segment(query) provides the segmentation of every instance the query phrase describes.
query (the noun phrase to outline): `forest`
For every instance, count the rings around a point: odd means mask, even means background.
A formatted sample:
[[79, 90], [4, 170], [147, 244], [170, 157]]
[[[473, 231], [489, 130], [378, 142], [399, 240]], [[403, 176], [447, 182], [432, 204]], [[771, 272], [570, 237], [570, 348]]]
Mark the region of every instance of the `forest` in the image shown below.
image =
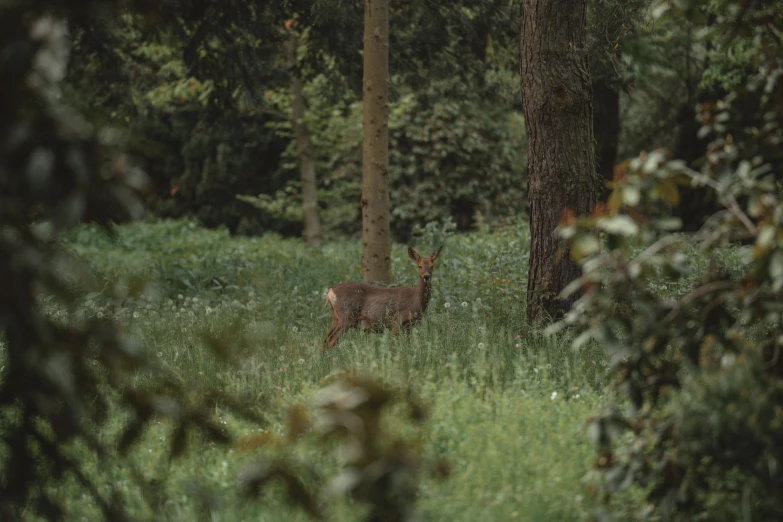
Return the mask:
[[783, 521], [783, 0], [706, 0], [0, 0], [0, 521], [532, 521]]

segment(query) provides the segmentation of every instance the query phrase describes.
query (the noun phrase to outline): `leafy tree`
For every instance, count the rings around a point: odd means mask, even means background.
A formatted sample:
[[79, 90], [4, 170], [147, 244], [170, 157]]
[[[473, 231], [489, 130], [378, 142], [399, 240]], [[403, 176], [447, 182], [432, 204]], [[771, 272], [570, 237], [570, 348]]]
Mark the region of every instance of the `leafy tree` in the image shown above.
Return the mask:
[[[130, 12], [118, 20], [96, 17], [74, 29], [78, 42], [68, 76], [70, 102], [78, 102], [91, 121], [127, 124], [132, 132], [125, 144], [151, 176], [156, 192], [148, 202], [152, 211], [161, 216], [195, 215], [207, 226], [226, 226], [233, 232], [257, 233], [265, 229], [293, 236], [303, 231], [302, 185], [295, 136], [291, 123], [290, 63], [286, 53], [284, 22], [295, 17], [300, 39], [297, 61], [305, 102], [303, 125], [310, 133], [316, 159], [318, 209], [326, 236], [361, 231], [361, 199], [355, 179], [349, 178], [357, 137], [353, 130], [353, 102], [361, 95], [361, 64], [355, 59], [363, 24], [358, 3], [318, 1], [281, 3], [229, 2], [168, 3], [152, 24]], [[519, 10], [499, 0], [464, 0], [446, 5], [428, 2], [392, 2], [390, 9], [391, 39], [398, 50], [391, 54], [390, 103], [413, 98], [419, 110], [431, 112], [453, 100], [461, 109], [448, 118], [461, 123], [455, 129], [470, 128], [477, 110], [488, 123], [473, 134], [491, 146], [487, 153], [482, 142], [480, 151], [491, 158], [487, 185], [471, 191], [459, 189], [460, 197], [410, 197], [412, 175], [395, 175], [394, 161], [390, 162], [390, 196], [392, 200], [392, 231], [399, 240], [409, 236], [413, 226], [430, 219], [452, 217], [460, 229], [469, 229], [481, 221], [524, 210], [524, 183], [502, 193], [487, 188], [508, 186], [507, 177], [523, 172], [524, 166], [505, 167], [516, 162], [503, 143], [489, 136], [517, 132], [506, 115], [499, 119], [493, 114], [512, 114], [519, 104], [515, 49], [519, 38]], [[420, 165], [415, 174], [425, 187], [440, 185], [443, 172], [450, 178], [479, 177], [487, 160], [462, 165], [434, 153], [443, 150], [443, 140], [426, 142], [431, 133], [422, 133], [389, 154]], [[81, 100], [104, 99], [96, 108]], [[255, 210], [242, 202], [250, 199], [259, 205]], [[349, 168], [332, 171], [347, 163]]]

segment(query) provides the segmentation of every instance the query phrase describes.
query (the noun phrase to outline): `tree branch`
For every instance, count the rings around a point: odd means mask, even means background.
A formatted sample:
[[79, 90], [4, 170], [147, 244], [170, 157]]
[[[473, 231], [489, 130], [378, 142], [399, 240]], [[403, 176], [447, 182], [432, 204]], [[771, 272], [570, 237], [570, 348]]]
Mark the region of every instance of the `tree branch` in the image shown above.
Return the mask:
[[714, 189], [722, 203], [733, 215], [739, 219], [750, 233], [755, 236], [757, 233], [757, 228], [748, 215], [743, 212], [734, 196], [730, 194], [724, 194], [725, 187], [721, 183], [686, 166], [682, 166], [680, 171], [695, 181], [706, 185]]

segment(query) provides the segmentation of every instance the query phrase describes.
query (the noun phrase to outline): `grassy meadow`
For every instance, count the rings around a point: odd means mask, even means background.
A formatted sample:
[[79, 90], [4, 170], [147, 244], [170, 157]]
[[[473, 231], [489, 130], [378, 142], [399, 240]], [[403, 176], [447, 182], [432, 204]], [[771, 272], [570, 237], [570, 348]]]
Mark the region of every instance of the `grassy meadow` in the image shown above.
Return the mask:
[[[328, 287], [344, 280], [360, 280], [360, 246], [358, 241], [329, 242], [317, 251], [296, 240], [274, 237], [244, 238], [202, 229], [187, 221], [160, 221], [119, 226], [112, 235], [91, 227], [75, 229], [64, 245], [94, 279], [82, 304], [66, 310], [50, 297], [42, 302], [48, 313], [66, 323], [92, 317], [114, 317], [165, 367], [195, 392], [212, 386], [246, 395], [269, 422], [260, 430], [216, 407], [215, 416], [235, 437], [269, 437], [269, 443], [252, 450], [198, 444], [169, 466], [166, 456], [170, 446], [171, 427], [162, 421], [154, 423], [131, 452], [131, 461], [100, 465], [84, 447], [72, 450], [92, 466], [85, 470], [120, 488], [124, 501], [142, 520], [151, 517], [141, 498], [145, 498], [170, 520], [250, 521], [308, 520], [304, 513], [288, 505], [281, 489], [273, 487], [256, 502], [242, 502], [236, 484], [244, 465], [261, 455], [274, 455], [285, 432], [284, 414], [294, 404], [310, 405], [315, 392], [331, 375], [345, 369], [361, 369], [389, 383], [412, 386], [422, 397], [432, 415], [422, 427], [413, 427], [389, 417], [389, 430], [416, 439], [425, 458], [446, 458], [452, 469], [446, 480], [422, 473], [417, 506], [422, 520], [500, 520], [577, 521], [586, 510], [583, 479], [595, 455], [585, 432], [585, 420], [604, 403], [616, 399], [605, 387], [609, 377], [601, 348], [594, 345], [575, 354], [566, 339], [546, 338], [527, 330], [523, 321], [528, 249], [526, 224], [475, 234], [452, 235], [431, 226], [410, 244], [425, 256], [442, 243], [445, 247], [435, 267], [431, 308], [413, 334], [392, 345], [387, 334], [369, 335], [351, 330], [330, 353], [319, 346], [332, 321], [323, 299]], [[290, 457], [316, 466], [322, 478], [334, 475], [340, 467], [336, 456], [306, 437]], [[71, 479], [55, 493], [67, 503], [71, 520], [98, 520], [99, 510]], [[393, 272], [400, 285], [414, 285], [418, 276], [404, 245], [393, 245]], [[338, 498], [328, 506], [330, 520], [361, 520], [362, 505]], [[239, 350], [238, 364], [220, 362], [203, 342], [205, 334]], [[100, 437], [115, 441], [123, 425], [124, 413], [116, 410]], [[660, 283], [661, 291], [684, 292], [683, 285]], [[741, 252], [727, 252], [728, 263], [736, 264]], [[140, 474], [149, 487], [140, 489], [132, 479]], [[693, 259], [696, 274], [706, 266], [706, 260]], [[196, 493], [209, 490], [211, 497]]]

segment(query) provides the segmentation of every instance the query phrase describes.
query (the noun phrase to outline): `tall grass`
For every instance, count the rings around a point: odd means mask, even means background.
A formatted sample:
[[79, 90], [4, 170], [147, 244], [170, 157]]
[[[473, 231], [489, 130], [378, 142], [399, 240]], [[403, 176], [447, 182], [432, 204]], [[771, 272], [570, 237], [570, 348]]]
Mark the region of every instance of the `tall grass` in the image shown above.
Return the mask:
[[[52, 315], [65, 322], [110, 315], [125, 325], [157, 360], [196, 392], [215, 387], [245, 395], [267, 416], [269, 437], [283, 434], [282, 413], [293, 403], [308, 403], [314, 389], [332, 373], [344, 369], [362, 369], [384, 380], [414, 386], [426, 400], [433, 414], [420, 435], [425, 456], [446, 458], [454, 467], [446, 482], [423, 476], [418, 507], [425, 520], [578, 520], [582, 509], [582, 479], [594, 454], [583, 432], [585, 419], [603, 402], [614, 398], [604, 389], [608, 378], [604, 355], [597, 345], [574, 354], [566, 339], [543, 337], [525, 327], [523, 301], [528, 254], [526, 226], [509, 227], [495, 233], [448, 236], [432, 226], [412, 246], [426, 254], [445, 240], [445, 247], [435, 267], [433, 299], [421, 325], [392, 344], [388, 334], [347, 333], [331, 353], [321, 350], [321, 341], [332, 320], [323, 302], [326, 288], [343, 280], [360, 280], [360, 252], [357, 242], [335, 242], [315, 250], [298, 241], [275, 237], [233, 238], [224, 231], [208, 231], [182, 220], [118, 226], [112, 236], [91, 227], [78, 228], [64, 244], [95, 277], [87, 297], [76, 309], [65, 310], [50, 298], [42, 303]], [[192, 452], [170, 466], [165, 463], [169, 429], [162, 421], [146, 434], [127, 463], [89, 470], [123, 489], [126, 502], [147, 518], [142, 495], [170, 520], [194, 520], [208, 512], [212, 520], [305, 520], [304, 515], [287, 506], [281, 494], [271, 494], [262, 502], [246, 504], [238, 499], [234, 482], [242, 464], [254, 456], [236, 449], [212, 448]], [[70, 482], [56, 492], [68, 503], [73, 520], [97, 518], [98, 513], [86, 496], [73, 497], [76, 486]], [[296, 456], [328, 474], [339, 465], [319, 445], [305, 441]], [[416, 271], [403, 245], [394, 245], [392, 266], [399, 285], [415, 285]], [[360, 520], [361, 507], [344, 500], [329, 505], [333, 520]], [[219, 409], [214, 413], [238, 436], [247, 435], [252, 429]], [[102, 436], [114, 441], [122, 423], [123, 413], [117, 411]], [[195, 493], [209, 486], [220, 493], [210, 505], [200, 505]], [[208, 346], [216, 343], [233, 348], [230, 362], [220, 359]], [[158, 481], [145, 492], [132, 482], [133, 473]], [[75, 447], [76, 454], [96, 465], [90, 453]], [[680, 292], [684, 289], [662, 286], [664, 291]], [[276, 452], [274, 444], [261, 452]]]

